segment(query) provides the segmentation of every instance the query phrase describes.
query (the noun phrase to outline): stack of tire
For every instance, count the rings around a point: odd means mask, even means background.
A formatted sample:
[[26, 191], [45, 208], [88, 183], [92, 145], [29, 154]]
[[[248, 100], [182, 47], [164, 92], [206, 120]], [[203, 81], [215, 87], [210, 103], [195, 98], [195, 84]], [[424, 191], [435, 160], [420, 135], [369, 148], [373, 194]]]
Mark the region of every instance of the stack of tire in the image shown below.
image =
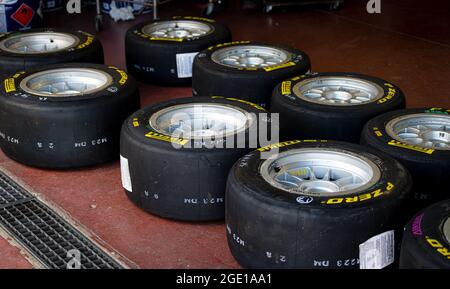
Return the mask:
[[[4, 83], [0, 98], [0, 147], [7, 156], [26, 165], [56, 169], [65, 169], [99, 164], [120, 158], [122, 184], [129, 199], [144, 210], [157, 216], [184, 221], [208, 221], [225, 219], [228, 242], [232, 254], [244, 268], [388, 268], [399, 264], [403, 268], [443, 268], [449, 265], [448, 252], [450, 231], [448, 192], [442, 191], [439, 184], [450, 176], [450, 110], [440, 108], [406, 109], [405, 95], [395, 84], [379, 78], [355, 73], [328, 72], [314, 73], [307, 53], [285, 45], [247, 41], [232, 41], [228, 27], [209, 19], [194, 17], [174, 17], [170, 19], [140, 23], [127, 31], [125, 44], [127, 69], [131, 76], [117, 67], [103, 65], [103, 48], [97, 38], [85, 32], [45, 29], [6, 34], [0, 37], [0, 58]], [[192, 86], [193, 97], [176, 99], [158, 103], [140, 109], [138, 86], [133, 77], [144, 83], [172, 86]], [[413, 218], [403, 233], [403, 226], [419, 210], [440, 201]], [[403, 245], [400, 253], [398, 242], [403, 234]]]
[[[178, 220], [203, 221], [223, 218], [224, 196], [228, 242], [232, 253], [239, 263], [246, 268], [383, 268], [398, 265], [399, 244], [403, 226], [414, 213], [431, 203], [444, 199], [447, 195], [438, 189], [440, 181], [449, 177], [449, 111], [436, 108], [406, 110], [405, 96], [396, 85], [380, 78], [354, 73], [312, 73], [309, 57], [303, 52], [285, 45], [247, 41], [231, 41], [228, 29], [208, 19], [192, 17], [175, 17], [170, 20], [143, 23], [127, 31], [126, 52], [128, 70], [143, 82], [169, 86], [192, 85], [194, 99], [175, 100], [154, 105], [132, 115], [124, 125], [121, 140], [122, 180], [128, 196], [136, 204], [153, 214]], [[238, 114], [215, 105], [230, 105], [256, 114], [255, 107], [270, 109], [270, 120], [279, 119], [280, 142], [261, 146], [257, 150], [248, 144], [242, 150], [217, 148], [213, 144], [224, 143], [207, 124], [226, 116], [236, 123]], [[214, 142], [201, 142], [202, 137], [213, 135]], [[272, 132], [276, 132], [277, 123], [271, 122]], [[198, 143], [198, 148], [192, 148], [192, 143]]]
[[0, 73], [3, 77], [0, 99], [0, 147], [7, 156], [24, 164], [41, 168], [64, 169], [94, 165], [117, 159], [119, 154], [119, 141], [121, 125], [126, 118], [141, 106], [137, 84], [126, 72], [116, 67], [103, 65], [103, 49], [101, 43], [94, 35], [81, 31], [71, 31], [60, 29], [32, 29], [24, 31], [8, 33], [0, 36], [0, 61], [2, 69]]

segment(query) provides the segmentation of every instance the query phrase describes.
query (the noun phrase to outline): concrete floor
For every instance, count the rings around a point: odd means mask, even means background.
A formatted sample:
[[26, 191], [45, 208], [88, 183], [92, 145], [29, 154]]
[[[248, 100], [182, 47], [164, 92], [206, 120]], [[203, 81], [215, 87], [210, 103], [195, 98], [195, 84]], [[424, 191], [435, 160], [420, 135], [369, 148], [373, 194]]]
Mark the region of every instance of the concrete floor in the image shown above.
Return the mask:
[[[446, 0], [425, 1], [419, 0], [402, 1], [394, 0], [382, 0], [382, 15], [370, 15], [365, 11], [366, 0], [346, 0], [341, 10], [334, 12], [313, 8], [290, 8], [267, 15], [260, 13], [245, 13], [237, 9], [238, 5], [232, 1], [227, 10], [217, 15], [216, 19], [229, 25], [233, 33], [233, 40], [249, 40], [280, 42], [295, 46], [309, 54], [314, 71], [342, 71], [357, 72], [377, 76], [396, 83], [406, 93], [408, 107], [432, 106], [450, 108], [449, 80], [450, 76], [450, 2]], [[121, 186], [118, 161], [99, 167], [70, 171], [50, 171], [31, 168], [18, 164], [7, 158], [0, 151], [0, 168], [5, 169], [39, 194], [61, 208], [95, 235], [135, 264], [144, 268], [239, 268], [230, 254], [226, 242], [224, 223], [184, 223], [165, 220], [143, 212], [128, 201]], [[152, 17], [148, 15], [139, 17], [135, 22], [110, 23], [107, 16], [104, 30], [97, 35], [103, 42], [107, 64], [125, 67], [123, 42], [126, 30], [133, 24]], [[86, 8], [81, 16], [67, 15], [64, 11], [47, 15], [47, 26], [81, 29], [94, 33], [93, 24], [94, 12]], [[166, 99], [191, 95], [191, 88], [172, 88], [141, 85], [142, 105]], [[16, 248], [0, 237], [0, 268], [27, 268], [32, 266]], [[161, 7], [161, 16], [184, 15], [199, 15], [199, 9], [194, 7], [191, 1], [182, 0]]]

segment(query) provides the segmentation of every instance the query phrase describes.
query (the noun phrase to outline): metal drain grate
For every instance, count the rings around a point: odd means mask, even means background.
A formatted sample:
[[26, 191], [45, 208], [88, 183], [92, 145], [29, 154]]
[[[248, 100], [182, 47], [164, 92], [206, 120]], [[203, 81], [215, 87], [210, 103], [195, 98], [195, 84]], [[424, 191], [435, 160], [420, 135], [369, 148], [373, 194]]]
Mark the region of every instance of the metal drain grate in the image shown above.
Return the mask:
[[5, 206], [10, 205], [16, 204], [21, 202], [30, 200], [34, 197], [19, 186], [7, 176], [0, 172], [0, 208]]
[[13, 181], [0, 172], [0, 225], [25, 247], [48, 268], [61, 269], [67, 268], [67, 264], [72, 261], [73, 256], [68, 256], [69, 251], [79, 253], [79, 269], [117, 269], [122, 268], [122, 266], [51, 209], [35, 198]]

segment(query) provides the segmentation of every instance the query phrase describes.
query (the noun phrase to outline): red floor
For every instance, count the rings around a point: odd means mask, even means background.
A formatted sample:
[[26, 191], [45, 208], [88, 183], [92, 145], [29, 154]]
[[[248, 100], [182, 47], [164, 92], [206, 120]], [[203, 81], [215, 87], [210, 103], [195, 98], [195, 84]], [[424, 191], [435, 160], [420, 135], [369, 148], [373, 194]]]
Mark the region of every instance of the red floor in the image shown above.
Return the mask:
[[[450, 107], [449, 81], [450, 75], [450, 2], [443, 0], [429, 2], [418, 0], [410, 1], [382, 0], [382, 15], [370, 15], [365, 12], [366, 1], [356, 0], [348, 0], [340, 11], [331, 13], [323, 10], [295, 8], [266, 15], [259, 13], [246, 14], [235, 9], [237, 4], [232, 4], [228, 10], [217, 15], [216, 19], [229, 24], [235, 40], [247, 39], [285, 43], [298, 47], [310, 55], [314, 71], [351, 71], [377, 76], [394, 82], [402, 88], [406, 94], [409, 107], [429, 106]], [[121, 187], [118, 162], [99, 167], [73, 171], [49, 171], [25, 167], [8, 159], [0, 152], [0, 169], [5, 169], [33, 190], [60, 207], [95, 235], [128, 259], [131, 267], [135, 265], [145, 268], [235, 268], [239, 267], [230, 254], [226, 242], [224, 223], [184, 223], [165, 220], [150, 215], [137, 208], [128, 201]], [[125, 68], [123, 42], [124, 33], [134, 22], [110, 23], [107, 16], [104, 31], [98, 34], [104, 45], [107, 63]], [[68, 16], [63, 12], [50, 14], [47, 25], [88, 30], [93, 33], [93, 11], [84, 11], [83, 16]], [[142, 101], [144, 105], [165, 99], [191, 95], [190, 88], [167, 88], [141, 85]], [[31, 266], [16, 248], [0, 237], [0, 268], [27, 268]], [[161, 7], [161, 16], [180, 15], [198, 15], [199, 10], [191, 7], [191, 1], [183, 0]], [[141, 16], [135, 23], [151, 17]]]

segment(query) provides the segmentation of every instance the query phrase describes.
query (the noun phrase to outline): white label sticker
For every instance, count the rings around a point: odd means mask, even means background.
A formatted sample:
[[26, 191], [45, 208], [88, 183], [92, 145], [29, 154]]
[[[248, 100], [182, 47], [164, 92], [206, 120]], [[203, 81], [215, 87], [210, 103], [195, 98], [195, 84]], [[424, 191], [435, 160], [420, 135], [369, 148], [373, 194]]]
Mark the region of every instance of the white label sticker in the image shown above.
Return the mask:
[[178, 54], [176, 55], [177, 69], [178, 78], [187, 78], [192, 77], [192, 67], [194, 59], [198, 52], [193, 52], [195, 53], [188, 53]]
[[359, 245], [360, 269], [381, 269], [393, 263], [395, 258], [394, 253], [395, 240], [394, 236], [394, 232], [395, 231], [391, 230], [375, 236], [371, 238], [365, 242]]
[[123, 188], [130, 192], [132, 192], [132, 186], [129, 168], [128, 159], [123, 157], [124, 156], [120, 156], [121, 171], [121, 175], [122, 183]]

